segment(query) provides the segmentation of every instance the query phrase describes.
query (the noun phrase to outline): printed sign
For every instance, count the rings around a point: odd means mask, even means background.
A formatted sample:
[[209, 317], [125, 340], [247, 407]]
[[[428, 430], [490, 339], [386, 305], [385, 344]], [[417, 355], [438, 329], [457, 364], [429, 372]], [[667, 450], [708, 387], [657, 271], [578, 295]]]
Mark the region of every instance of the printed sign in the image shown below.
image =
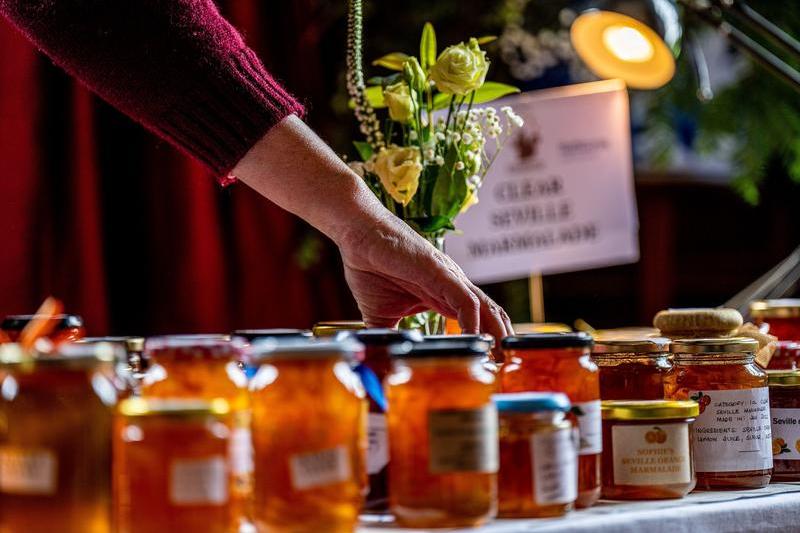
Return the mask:
[[487, 283], [523, 278], [534, 272], [548, 274], [628, 263], [638, 261], [638, 224], [633, 181], [628, 95], [623, 83], [616, 79], [516, 95], [491, 105], [498, 107], [509, 104], [525, 121], [525, 125], [503, 141], [504, 146], [486, 177], [479, 194], [479, 202], [455, 221], [460, 233], [447, 237], [446, 250], [475, 283]]

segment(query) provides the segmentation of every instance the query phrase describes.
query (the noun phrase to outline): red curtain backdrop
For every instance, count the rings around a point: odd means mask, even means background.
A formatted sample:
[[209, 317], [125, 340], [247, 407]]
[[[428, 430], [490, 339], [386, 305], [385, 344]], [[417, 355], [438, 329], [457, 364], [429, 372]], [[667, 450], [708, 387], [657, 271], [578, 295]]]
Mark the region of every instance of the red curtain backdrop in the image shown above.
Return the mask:
[[[90, 334], [150, 334], [170, 332], [218, 332], [240, 327], [310, 326], [316, 319], [353, 318], [357, 313], [343, 283], [338, 256], [329, 243], [322, 246], [320, 261], [308, 269], [299, 268], [296, 257], [300, 243], [314, 233], [310, 228], [239, 183], [222, 191], [204, 168], [163, 143], [89, 93], [34, 50], [13, 28], [0, 18], [0, 227], [4, 228], [0, 256], [0, 315], [33, 311], [45, 296], [52, 294], [65, 301], [67, 311], [83, 315]], [[260, 0], [237, 0], [225, 11], [274, 73], [298, 96], [313, 105], [323, 66], [314, 51], [323, 29], [317, 1], [308, 0], [270, 9], [269, 19]]]

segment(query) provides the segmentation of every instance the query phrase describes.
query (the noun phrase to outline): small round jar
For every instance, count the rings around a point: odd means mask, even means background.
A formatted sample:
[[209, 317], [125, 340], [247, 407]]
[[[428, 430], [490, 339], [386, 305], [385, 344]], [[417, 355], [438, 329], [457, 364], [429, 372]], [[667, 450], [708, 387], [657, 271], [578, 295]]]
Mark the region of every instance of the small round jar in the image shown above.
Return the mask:
[[562, 516], [572, 509], [577, 498], [577, 452], [572, 423], [566, 416], [571, 406], [566, 395], [559, 393], [511, 393], [494, 395], [493, 400], [498, 410], [500, 425], [499, 435], [500, 467], [498, 474], [498, 516], [503, 518], [548, 517]]
[[565, 392], [572, 404], [579, 432], [578, 491], [577, 508], [588, 507], [595, 503], [600, 496], [601, 486], [600, 474], [602, 445], [599, 374], [597, 365], [591, 360], [590, 352], [593, 342], [591, 335], [579, 333], [524, 334], [507, 337], [501, 342], [506, 361], [500, 372], [500, 390], [505, 393], [512, 392]]
[[[84, 337], [85, 332], [83, 319], [79, 316], [73, 315], [62, 314], [53, 316], [52, 320], [57, 323], [50, 334], [45, 337], [56, 347], [63, 343], [76, 341]], [[0, 325], [0, 328], [13, 343], [19, 340], [19, 336], [27, 324], [36, 317], [33, 315], [10, 315], [5, 318]]]
[[767, 370], [768, 377], [772, 431], [772, 450], [774, 466], [772, 481], [783, 482], [789, 481], [794, 482], [800, 481], [800, 370], [787, 370], [777, 371]]
[[699, 403], [700, 412], [693, 427], [694, 453], [698, 489], [739, 489], [765, 487], [769, 482], [772, 471], [771, 432], [767, 375], [754, 361], [754, 354], [759, 344], [751, 338], [686, 339], [673, 341], [671, 351], [674, 355], [674, 366], [665, 378], [665, 395], [670, 400], [693, 400]]
[[770, 370], [793, 370], [800, 367], [800, 342], [794, 341], [779, 341], [775, 350], [770, 360], [767, 368]]
[[792, 298], [790, 299], [778, 299], [754, 301], [750, 305], [750, 314], [754, 321], [759, 325], [765, 322], [769, 324], [769, 334], [776, 336], [779, 340], [796, 341], [800, 341], [800, 298]]
[[335, 337], [342, 332], [349, 332], [361, 330], [366, 328], [365, 322], [360, 321], [326, 321], [315, 324], [312, 330], [314, 337]]
[[670, 340], [665, 338], [638, 338], [636, 339], [596, 340], [592, 352], [592, 359], [597, 365], [599, 370], [600, 392], [601, 400], [659, 400], [664, 398], [663, 376], [672, 368], [669, 351]]
[[485, 523], [495, 515], [497, 502], [498, 440], [497, 412], [491, 400], [495, 379], [494, 375], [483, 368], [481, 361], [488, 349], [486, 343], [455, 341], [448, 342], [427, 342], [400, 345], [393, 350], [393, 369], [385, 381], [389, 409], [388, 416], [390, 452], [389, 483], [390, 510], [402, 526], [419, 528], [470, 527]]
[[602, 403], [603, 430], [603, 498], [621, 500], [646, 500], [682, 498], [694, 489], [696, 481], [693, 465], [692, 442], [692, 425], [699, 412], [699, 405], [693, 401], [676, 401], [660, 400], [638, 401], [613, 400]]

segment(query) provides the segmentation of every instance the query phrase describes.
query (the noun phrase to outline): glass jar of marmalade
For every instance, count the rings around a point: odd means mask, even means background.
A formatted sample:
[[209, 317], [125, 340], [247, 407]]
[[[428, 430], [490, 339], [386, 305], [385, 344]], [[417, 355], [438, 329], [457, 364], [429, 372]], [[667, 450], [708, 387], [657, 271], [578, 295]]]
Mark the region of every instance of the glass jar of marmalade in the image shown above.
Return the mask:
[[422, 336], [418, 331], [385, 329], [364, 329], [356, 332], [355, 336], [364, 346], [364, 361], [356, 366], [355, 370], [361, 379], [369, 405], [367, 424], [368, 445], [366, 466], [369, 479], [369, 486], [364, 511], [369, 512], [383, 512], [388, 510], [388, 476], [389, 450], [386, 414], [387, 404], [382, 383], [391, 370], [390, 351], [392, 347], [405, 342], [422, 342]]
[[390, 453], [389, 492], [391, 512], [402, 526], [425, 528], [477, 526], [495, 516], [497, 503], [498, 429], [497, 411], [491, 400], [495, 379], [494, 375], [483, 368], [481, 360], [489, 349], [487, 343], [455, 341], [449, 342], [426, 342], [402, 345], [393, 349], [393, 368], [385, 382], [389, 407], [388, 416]]
[[117, 391], [110, 378], [118, 354], [89, 345], [63, 344], [55, 355], [31, 356], [10, 348], [9, 344], [4, 346], [0, 368], [5, 372], [0, 387], [0, 529], [6, 533], [58, 531], [69, 533], [107, 533], [111, 531], [111, 434], [113, 410], [117, 400]]
[[[80, 316], [62, 314], [60, 315], [55, 315], [52, 319], [56, 324], [52, 331], [46, 338], [51, 341], [54, 347], [66, 342], [73, 342], [78, 340], [84, 336], [85, 332], [83, 320]], [[0, 327], [10, 341], [16, 342], [25, 327], [36, 315], [11, 315], [4, 318]]]
[[363, 504], [363, 489], [366, 485], [365, 457], [366, 453], [366, 404], [360, 381], [350, 368], [350, 361], [364, 348], [350, 338], [344, 341], [319, 341], [302, 344], [256, 343], [250, 348], [250, 356], [260, 366], [250, 385], [253, 409], [252, 424], [256, 474], [254, 502], [256, 528], [266, 531], [323, 531], [327, 533], [352, 532], [357, 524], [359, 512]]
[[116, 529], [119, 533], [137, 533], [199, 531], [211, 533], [229, 533], [236, 530], [236, 517], [230, 504], [231, 492], [234, 481], [228, 467], [232, 433], [227, 402], [221, 399], [208, 401], [185, 399], [155, 399], [131, 398], [120, 403], [113, 436], [114, 466], [114, 514]]
[[672, 368], [669, 351], [669, 339], [663, 338], [636, 338], [638, 339], [596, 340], [592, 352], [592, 359], [597, 365], [599, 369], [600, 395], [602, 400], [659, 400], [664, 398], [663, 376]]
[[578, 489], [577, 507], [588, 507], [595, 503], [600, 496], [601, 482], [600, 475], [602, 444], [599, 373], [597, 365], [591, 360], [590, 352], [593, 342], [591, 335], [581, 333], [558, 333], [526, 334], [507, 337], [502, 341], [506, 362], [500, 372], [501, 387], [502, 392], [556, 391], [565, 393], [571, 401], [579, 432]]
[[562, 516], [572, 509], [577, 498], [577, 450], [572, 423], [566, 416], [570, 408], [569, 399], [563, 393], [511, 393], [494, 395], [493, 400], [498, 410], [500, 423], [499, 438], [500, 468], [498, 474], [498, 516], [512, 518]]
[[772, 428], [772, 450], [774, 467], [772, 481], [800, 481], [800, 370], [783, 370], [777, 371], [767, 370], [768, 378], [771, 422]]
[[733, 338], [692, 339], [674, 340], [671, 347], [674, 358], [674, 367], [665, 378], [665, 394], [668, 399], [681, 400], [693, 400], [699, 403], [699, 414], [693, 426], [694, 455], [698, 489], [727, 489], [758, 488], [768, 485], [772, 473], [771, 432], [767, 375], [754, 361], [754, 354], [759, 344], [751, 338]]
[[355, 331], [367, 328], [363, 321], [326, 321], [315, 324], [312, 330], [314, 337], [334, 337], [343, 332]]
[[771, 370], [792, 370], [797, 369], [800, 365], [800, 342], [792, 341], [779, 341], [767, 368]]
[[692, 491], [696, 483], [692, 451], [692, 424], [699, 412], [699, 405], [693, 401], [650, 400], [646, 401], [602, 401], [603, 430], [603, 498], [622, 500], [642, 500], [682, 498]]
[[760, 325], [765, 322], [769, 324], [769, 333], [775, 336], [780, 340], [796, 341], [800, 341], [800, 298], [790, 298], [788, 299], [778, 299], [755, 301], [750, 304], [750, 314], [756, 323]]

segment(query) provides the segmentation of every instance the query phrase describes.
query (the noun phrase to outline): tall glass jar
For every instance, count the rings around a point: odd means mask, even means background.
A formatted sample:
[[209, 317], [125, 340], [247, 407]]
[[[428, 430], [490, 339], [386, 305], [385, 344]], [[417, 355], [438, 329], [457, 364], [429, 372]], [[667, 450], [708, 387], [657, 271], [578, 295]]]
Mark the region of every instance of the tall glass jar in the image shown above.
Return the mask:
[[750, 313], [755, 322], [760, 325], [765, 322], [769, 324], [769, 333], [775, 336], [780, 340], [793, 341], [800, 341], [800, 298], [788, 298], [786, 299], [778, 299], [754, 301], [750, 305]]
[[774, 466], [772, 481], [788, 481], [795, 482], [800, 481], [800, 370], [783, 370], [777, 371], [767, 370], [768, 377], [771, 421], [772, 425], [772, 450]]
[[[52, 319], [56, 324], [52, 331], [46, 338], [56, 347], [63, 343], [77, 341], [85, 335], [83, 319], [80, 316], [63, 314], [61, 315], [55, 315]], [[12, 342], [16, 342], [19, 338], [20, 333], [36, 315], [9, 315], [0, 323], [0, 328]]]
[[674, 355], [674, 366], [665, 379], [665, 393], [668, 399], [698, 401], [701, 411], [695, 422], [693, 431], [695, 464], [698, 489], [735, 489], [764, 487], [769, 483], [773, 465], [767, 375], [754, 361], [754, 354], [759, 344], [751, 338], [688, 339], [672, 341], [671, 350]]
[[360, 377], [365, 390], [369, 406], [367, 429], [368, 443], [366, 467], [369, 478], [369, 486], [364, 511], [369, 512], [384, 512], [388, 510], [388, 473], [389, 455], [388, 432], [386, 417], [387, 404], [382, 383], [391, 370], [390, 351], [392, 347], [407, 342], [422, 342], [422, 336], [418, 331], [385, 329], [364, 329], [356, 332], [355, 336], [364, 346], [364, 360], [354, 368]]
[[111, 531], [111, 450], [110, 439], [113, 410], [117, 400], [117, 390], [110, 378], [118, 354], [89, 345], [62, 344], [57, 353], [30, 357], [18, 350], [4, 349], [0, 367], [5, 373], [0, 384], [0, 531], [7, 533], [58, 531], [66, 533], [107, 533]]
[[600, 393], [602, 400], [659, 400], [664, 398], [663, 377], [672, 367], [669, 351], [669, 338], [638, 338], [636, 339], [596, 340], [592, 352], [592, 359], [599, 367]]
[[228, 467], [232, 432], [227, 402], [221, 399], [209, 401], [182, 399], [153, 399], [131, 398], [120, 403], [113, 436], [114, 466], [114, 517], [117, 533], [141, 533], [199, 531], [210, 533], [231, 533], [238, 530], [238, 517], [231, 505], [232, 473]]
[[389, 484], [390, 510], [402, 526], [419, 528], [470, 527], [484, 523], [495, 516], [497, 501], [498, 439], [497, 411], [491, 401], [495, 380], [494, 375], [483, 368], [482, 359], [488, 350], [488, 344], [480, 342], [453, 341], [449, 342], [424, 342], [395, 348], [393, 369], [385, 381], [389, 407], [388, 416], [390, 453]]
[[597, 365], [591, 360], [590, 353], [593, 342], [591, 335], [580, 333], [569, 333], [523, 334], [507, 337], [501, 342], [507, 360], [500, 372], [502, 392], [556, 391], [566, 393], [572, 404], [580, 435], [579, 448], [578, 474], [579, 478], [577, 507], [589, 507], [599, 499], [601, 488], [601, 463], [602, 439], [599, 374]]
[[254, 503], [256, 527], [271, 532], [307, 532], [324, 531], [328, 533], [353, 532], [364, 500], [363, 489], [366, 484], [365, 458], [366, 454], [366, 404], [360, 381], [351, 369], [350, 362], [363, 348], [353, 340], [340, 341], [320, 341], [302, 344], [255, 343], [250, 350], [251, 357], [260, 366], [250, 385], [253, 409], [253, 436], [256, 476]]
[[500, 416], [500, 469], [498, 475], [499, 500], [498, 517], [549, 517], [562, 516], [572, 509], [577, 498], [577, 450], [572, 423], [566, 416], [570, 408], [569, 399], [563, 393], [511, 393], [492, 396]]

